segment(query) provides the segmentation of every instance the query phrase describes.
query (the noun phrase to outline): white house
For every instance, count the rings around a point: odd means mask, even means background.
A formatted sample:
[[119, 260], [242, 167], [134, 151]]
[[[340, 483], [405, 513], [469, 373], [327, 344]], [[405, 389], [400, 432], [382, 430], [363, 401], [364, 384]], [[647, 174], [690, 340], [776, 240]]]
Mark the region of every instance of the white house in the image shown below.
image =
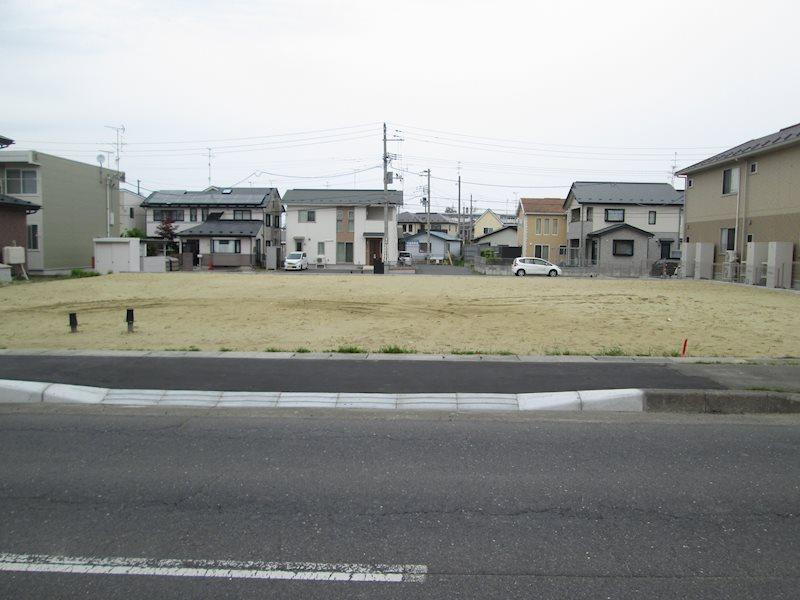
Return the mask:
[[398, 253], [398, 241], [397, 212], [403, 201], [402, 191], [363, 190], [308, 189], [287, 190], [283, 199], [286, 209], [286, 252], [305, 251], [311, 264], [324, 265], [346, 264], [359, 265], [372, 265], [383, 257], [384, 229], [384, 206], [388, 201], [388, 240], [385, 260], [386, 264], [396, 264]]
[[146, 211], [141, 205], [145, 198], [139, 194], [130, 190], [124, 189], [120, 189], [119, 212], [119, 233], [123, 234], [128, 230], [136, 228], [144, 232], [146, 227]]

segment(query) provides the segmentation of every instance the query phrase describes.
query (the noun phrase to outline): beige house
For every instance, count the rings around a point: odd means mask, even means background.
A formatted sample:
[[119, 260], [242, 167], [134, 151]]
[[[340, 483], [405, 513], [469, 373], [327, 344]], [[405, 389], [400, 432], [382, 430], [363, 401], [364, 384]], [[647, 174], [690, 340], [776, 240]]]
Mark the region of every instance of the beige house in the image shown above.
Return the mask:
[[491, 233], [509, 225], [516, 225], [516, 216], [499, 214], [490, 209], [488, 209], [473, 222], [473, 233], [472, 238], [476, 239], [485, 235]]
[[[714, 244], [714, 263], [720, 263], [729, 259], [747, 261], [748, 242], [787, 242], [793, 244], [793, 255], [790, 260], [797, 261], [800, 238], [800, 123], [768, 135], [746, 142], [679, 171], [679, 175], [686, 178], [686, 217], [685, 240], [690, 243], [703, 242]], [[796, 283], [800, 278], [796, 263], [793, 279]]]
[[522, 248], [522, 256], [541, 258], [559, 264], [566, 261], [567, 251], [567, 226], [566, 213], [563, 207], [564, 200], [559, 198], [521, 198], [517, 212], [518, 227], [517, 232], [517, 244]]

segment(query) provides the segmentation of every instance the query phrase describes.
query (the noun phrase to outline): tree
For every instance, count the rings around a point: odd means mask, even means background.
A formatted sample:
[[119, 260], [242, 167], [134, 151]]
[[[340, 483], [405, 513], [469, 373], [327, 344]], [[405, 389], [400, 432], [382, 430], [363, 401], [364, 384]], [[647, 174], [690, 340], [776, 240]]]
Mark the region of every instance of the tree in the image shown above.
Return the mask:
[[166, 216], [161, 222], [156, 231], [156, 236], [159, 238], [171, 241], [175, 240], [176, 234], [174, 226], [174, 221], [170, 218]]
[[122, 237], [135, 238], [147, 238], [146, 233], [142, 230], [138, 228], [134, 227], [126, 230], [122, 233]]
[[446, 207], [444, 212], [447, 214], [455, 214], [456, 212], [455, 208], [451, 207], [453, 206], [449, 206], [447, 207]]

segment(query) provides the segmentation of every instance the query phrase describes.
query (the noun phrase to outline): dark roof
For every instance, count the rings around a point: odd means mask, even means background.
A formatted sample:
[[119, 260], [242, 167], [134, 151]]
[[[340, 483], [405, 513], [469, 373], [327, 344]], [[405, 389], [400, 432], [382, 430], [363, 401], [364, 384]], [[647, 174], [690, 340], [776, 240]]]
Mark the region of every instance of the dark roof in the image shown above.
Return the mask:
[[229, 236], [234, 237], [252, 237], [256, 236], [263, 226], [263, 222], [255, 220], [209, 220], [188, 229], [178, 232], [177, 235], [181, 237]]
[[[398, 223], [427, 223], [427, 215], [423, 212], [418, 213], [406, 212], [400, 212], [397, 219]], [[432, 213], [430, 215], [430, 222], [438, 224], [442, 223], [451, 224], [457, 224], [457, 216], [452, 217], [439, 213]]]
[[276, 188], [216, 188], [212, 187], [202, 191], [172, 190], [154, 191], [142, 203], [142, 207], [165, 206], [239, 206], [262, 207], [268, 203], [273, 192], [277, 193]]
[[800, 123], [784, 128], [774, 133], [748, 141], [683, 169], [677, 172], [678, 175], [685, 175], [706, 169], [716, 165], [760, 154], [795, 144], [800, 143]]
[[503, 231], [507, 229], [512, 229], [516, 230], [518, 229], [517, 225], [506, 225], [501, 228], [480, 236], [473, 238], [473, 241], [475, 241], [494, 235]]
[[625, 223], [618, 223], [587, 234], [587, 237], [600, 237], [609, 233], [625, 228], [633, 230], [638, 233], [643, 234], [649, 237], [654, 237], [653, 233], [647, 231]]
[[[643, 205], [682, 205], [684, 201], [684, 192], [676, 189], [667, 183], [610, 182], [574, 182], [567, 197], [573, 196], [578, 203], [585, 204], [620, 204]], [[563, 203], [565, 207], [567, 201]]]
[[519, 198], [525, 214], [534, 213], [547, 213], [564, 214], [563, 203], [564, 205], [564, 200], [560, 198]]
[[[363, 190], [325, 189], [298, 189], [288, 190], [285, 194], [283, 200], [284, 204], [307, 205], [343, 206], [352, 205], [375, 205], [384, 203], [384, 190]], [[403, 191], [388, 190], [387, 194], [389, 203], [395, 205], [403, 205]]]
[[9, 146], [13, 144], [14, 140], [4, 136], [0, 135], [0, 148], [4, 148]]
[[0, 205], [13, 206], [24, 208], [28, 211], [33, 212], [38, 211], [41, 207], [40, 205], [18, 198], [4, 194], [0, 194]]
[[[430, 235], [447, 241], [460, 241], [460, 238], [449, 235], [443, 232], [430, 230]], [[406, 240], [423, 236], [427, 236], [428, 232], [426, 231], [421, 231], [414, 234], [405, 236], [402, 239]]]

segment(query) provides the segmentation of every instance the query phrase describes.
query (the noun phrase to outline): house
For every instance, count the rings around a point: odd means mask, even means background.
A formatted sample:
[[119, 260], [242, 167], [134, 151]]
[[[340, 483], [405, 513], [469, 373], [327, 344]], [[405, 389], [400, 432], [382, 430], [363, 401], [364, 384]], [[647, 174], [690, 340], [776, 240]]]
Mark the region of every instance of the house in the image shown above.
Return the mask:
[[565, 263], [567, 256], [567, 224], [566, 213], [563, 206], [564, 200], [560, 198], [521, 198], [518, 206], [517, 217], [519, 224], [517, 231], [517, 245], [521, 247], [523, 256], [542, 258], [557, 264]]
[[457, 214], [453, 215], [438, 213], [430, 213], [428, 222], [428, 214], [424, 212], [400, 212], [397, 219], [398, 227], [398, 231], [401, 238], [421, 231], [425, 231], [429, 221], [431, 231], [438, 231], [443, 232], [451, 236], [458, 237], [458, 218]]
[[474, 240], [486, 234], [490, 233], [508, 225], [517, 225], [517, 220], [515, 215], [511, 215], [499, 214], [489, 208], [473, 221], [473, 230], [472, 239]]
[[[425, 261], [429, 259], [436, 260], [444, 260], [449, 256], [454, 258], [460, 256], [461, 250], [461, 241], [456, 237], [444, 232], [431, 230], [429, 237], [428, 232], [424, 231], [409, 235], [404, 238], [406, 251], [411, 253], [412, 260], [417, 261]], [[430, 248], [427, 246], [430, 242]]]
[[280, 229], [281, 197], [276, 188], [221, 188], [212, 186], [201, 191], [169, 190], [152, 192], [140, 205], [146, 212], [145, 223], [147, 236], [151, 238], [159, 237], [158, 230], [164, 221], [170, 220], [179, 239], [182, 267], [187, 270], [197, 266], [223, 267], [264, 266], [268, 248], [280, 244]]
[[517, 235], [518, 225], [507, 225], [478, 237], [474, 238], [472, 242], [480, 247], [508, 246], [517, 247]]
[[396, 264], [398, 255], [398, 228], [397, 224], [398, 208], [402, 206], [403, 196], [401, 191], [329, 189], [293, 189], [286, 192], [283, 202], [286, 206], [286, 252], [306, 251], [310, 263], [321, 265], [372, 265], [383, 256], [385, 202], [389, 203], [388, 218], [388, 237], [385, 263]]
[[568, 247], [567, 264], [571, 266], [599, 266], [616, 270], [624, 266], [630, 275], [645, 274], [656, 260], [678, 258], [683, 224], [683, 193], [666, 183], [603, 182], [574, 182], [563, 204], [568, 219], [567, 232]]
[[93, 265], [93, 239], [117, 234], [117, 216], [119, 212], [119, 181], [123, 181], [126, 174], [33, 150], [19, 151], [0, 151], [0, 193], [38, 205], [42, 209], [27, 215], [27, 261], [30, 272], [44, 275], [65, 274], [74, 268], [91, 269]]
[[145, 232], [146, 226], [146, 211], [141, 205], [145, 198], [138, 193], [125, 189], [120, 189], [118, 229], [119, 233], [124, 234], [127, 230], [138, 229]]
[[27, 248], [39, 240], [28, 238], [34, 230], [27, 225], [27, 215], [33, 214], [39, 210], [40, 206], [30, 201], [3, 194], [0, 194], [0, 263], [3, 263], [2, 248], [9, 246], [18, 246]]
[[[800, 237], [800, 122], [768, 135], [746, 142], [678, 171], [678, 175], [686, 178], [685, 241], [692, 243], [699, 242], [713, 245], [714, 262], [724, 262], [727, 252], [733, 253], [734, 260], [740, 257], [744, 263], [748, 260], [748, 243], [782, 242], [791, 245], [787, 262], [798, 260]], [[800, 274], [795, 271], [791, 279], [800, 287]]]

